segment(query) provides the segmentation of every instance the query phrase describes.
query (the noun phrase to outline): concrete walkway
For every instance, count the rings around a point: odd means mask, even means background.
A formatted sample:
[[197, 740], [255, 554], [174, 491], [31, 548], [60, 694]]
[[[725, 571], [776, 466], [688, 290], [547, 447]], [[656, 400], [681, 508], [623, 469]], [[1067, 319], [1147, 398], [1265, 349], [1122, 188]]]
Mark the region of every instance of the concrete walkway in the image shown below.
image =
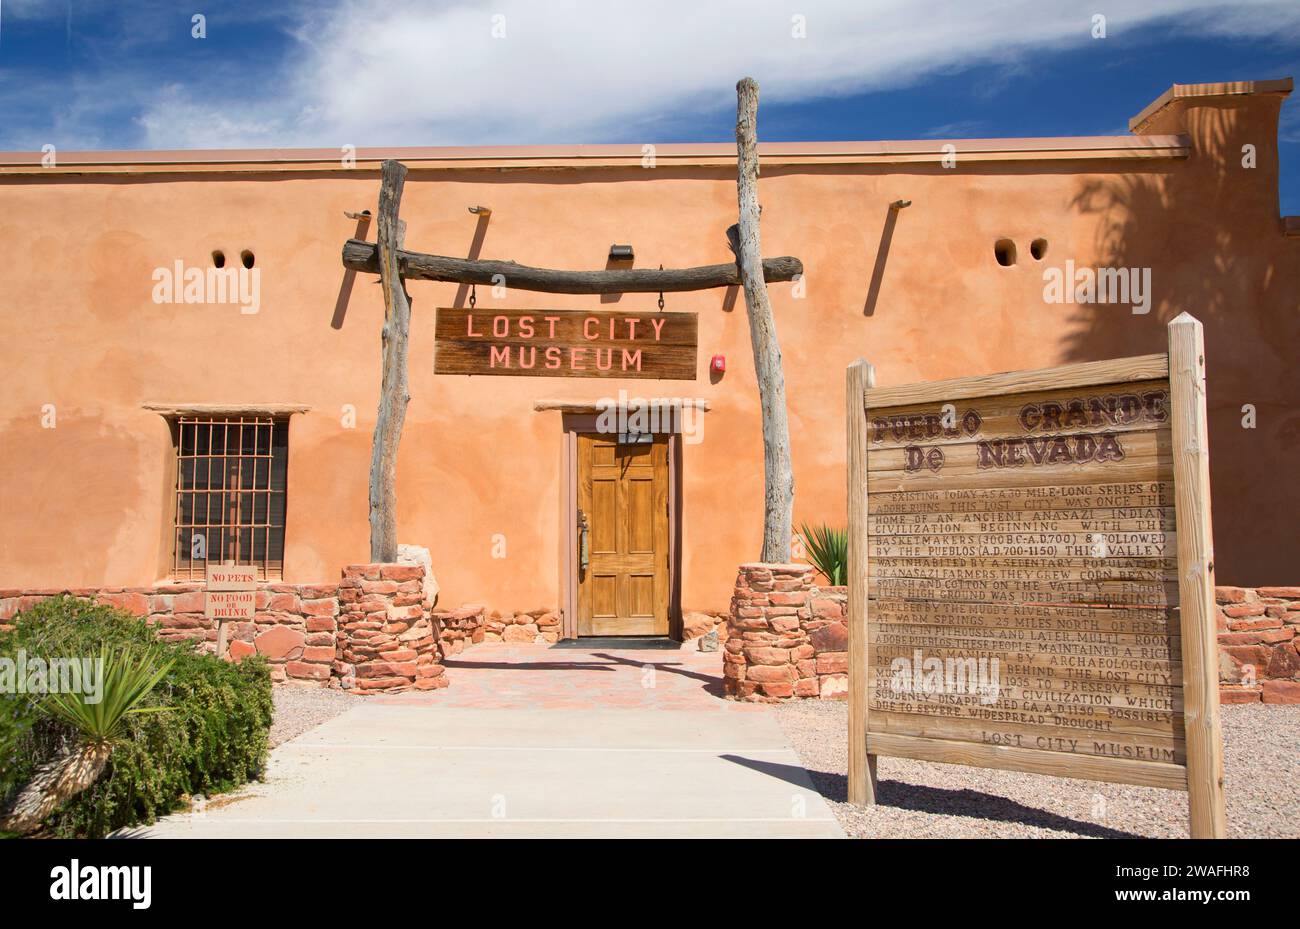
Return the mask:
[[843, 833], [811, 783], [769, 708], [720, 700], [720, 653], [698, 653], [691, 645], [679, 651], [620, 651], [481, 644], [448, 661], [451, 688], [438, 692], [373, 698], [272, 751], [266, 782], [211, 800], [202, 815], [178, 813], [136, 834], [167, 837], [840, 837]]

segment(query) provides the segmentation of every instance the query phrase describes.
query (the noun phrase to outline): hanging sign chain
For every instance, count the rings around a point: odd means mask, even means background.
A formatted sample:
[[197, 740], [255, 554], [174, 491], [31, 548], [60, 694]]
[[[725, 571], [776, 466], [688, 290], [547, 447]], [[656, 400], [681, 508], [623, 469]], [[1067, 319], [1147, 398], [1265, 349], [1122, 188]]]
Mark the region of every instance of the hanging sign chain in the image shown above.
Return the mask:
[[475, 308], [476, 302], [476, 285], [471, 284], [471, 289], [469, 297], [469, 306], [472, 311]]
[[[663, 291], [662, 290], [659, 292], [658, 303], [658, 309], [663, 312], [665, 304]], [[659, 270], [663, 270], [662, 262], [659, 267]]]

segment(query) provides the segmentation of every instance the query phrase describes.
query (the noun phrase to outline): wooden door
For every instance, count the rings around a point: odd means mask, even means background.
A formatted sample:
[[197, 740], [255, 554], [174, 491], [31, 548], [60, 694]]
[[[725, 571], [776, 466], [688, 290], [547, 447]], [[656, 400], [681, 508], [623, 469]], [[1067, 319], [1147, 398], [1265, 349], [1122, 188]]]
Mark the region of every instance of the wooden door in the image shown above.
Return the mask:
[[581, 528], [578, 540], [578, 632], [579, 636], [619, 635], [668, 635], [669, 590], [668, 551], [668, 435], [643, 436], [641, 442], [620, 445], [615, 435], [579, 434], [578, 439], [578, 526], [587, 525], [585, 567]]

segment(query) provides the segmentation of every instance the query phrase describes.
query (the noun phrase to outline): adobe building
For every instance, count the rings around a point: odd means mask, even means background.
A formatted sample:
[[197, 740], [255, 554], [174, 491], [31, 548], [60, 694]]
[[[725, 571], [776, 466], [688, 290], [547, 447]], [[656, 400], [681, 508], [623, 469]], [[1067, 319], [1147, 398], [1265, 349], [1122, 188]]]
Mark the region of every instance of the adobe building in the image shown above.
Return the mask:
[[[568, 269], [684, 267], [732, 262], [724, 231], [736, 221], [736, 156], [733, 144], [172, 152], [14, 153], [0, 155], [4, 281], [0, 361], [7, 376], [0, 436], [0, 587], [7, 603], [55, 589], [105, 590], [154, 598], [140, 612], [183, 612], [171, 599], [199, 589], [205, 556], [255, 564], [271, 595], [295, 588], [303, 624], [346, 567], [369, 560], [368, 479], [380, 383], [383, 300], [375, 275], [345, 270], [340, 249], [350, 237], [373, 239], [380, 161], [397, 158], [410, 169], [401, 208], [408, 250]], [[888, 142], [762, 144], [763, 254], [799, 258], [803, 278], [769, 285], [782, 349], [796, 481], [795, 524], [845, 524], [844, 370], [858, 356], [873, 361], [879, 386], [1165, 351], [1168, 320], [1187, 310], [1205, 323], [1218, 583], [1249, 587], [1297, 583], [1300, 426], [1300, 217], [1278, 216], [1278, 123], [1292, 80], [1174, 86], [1130, 120], [1130, 136]], [[475, 602], [506, 615], [529, 612], [549, 638], [610, 632], [682, 635], [683, 613], [726, 614], [738, 566], [759, 557], [763, 492], [761, 423], [743, 293], [736, 287], [664, 295], [664, 312], [695, 314], [687, 357], [659, 370], [653, 340], [640, 358], [600, 350], [606, 327], [659, 314], [656, 295], [567, 296], [412, 280], [409, 401], [397, 468], [399, 541], [428, 549], [442, 609]], [[459, 308], [461, 324], [491, 330], [500, 315], [517, 374], [486, 376], [435, 372], [435, 320], [440, 308]], [[580, 591], [581, 502], [588, 521], [622, 527], [626, 549], [645, 557], [617, 592]], [[518, 370], [529, 344], [522, 317], [539, 327], [549, 310], [581, 311], [599, 322], [569, 334], [582, 353], [563, 355], [563, 370]], [[602, 398], [685, 403], [691, 415], [591, 441]], [[1069, 282], [1083, 269], [1122, 269], [1132, 291], [1113, 302], [1078, 302], [1068, 284], [1051, 296], [1049, 268]], [[612, 597], [604, 622], [577, 623], [581, 596]], [[632, 245], [632, 262], [611, 260], [611, 245]]]

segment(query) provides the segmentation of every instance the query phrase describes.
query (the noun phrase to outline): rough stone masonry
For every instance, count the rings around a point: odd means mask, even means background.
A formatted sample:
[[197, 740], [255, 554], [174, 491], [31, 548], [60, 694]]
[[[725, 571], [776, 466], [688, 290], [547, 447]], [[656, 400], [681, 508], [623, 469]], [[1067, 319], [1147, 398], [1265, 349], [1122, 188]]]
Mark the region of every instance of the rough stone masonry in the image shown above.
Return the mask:
[[[724, 657], [724, 688], [728, 698], [756, 702], [773, 702], [795, 698], [844, 698], [847, 694], [847, 588], [814, 586], [815, 571], [809, 565], [752, 563], [740, 566], [727, 624], [729, 636]], [[1216, 591], [1221, 703], [1300, 704], [1300, 587], [1217, 587]]]
[[[439, 618], [425, 597], [423, 566], [398, 564], [363, 564], [346, 566], [338, 583], [309, 585], [266, 584], [257, 589], [253, 620], [226, 622], [227, 656], [234, 661], [258, 653], [270, 663], [273, 681], [333, 686], [360, 693], [447, 687]], [[49, 597], [67, 594], [123, 609], [155, 625], [162, 640], [198, 640], [202, 649], [215, 652], [218, 635], [217, 622], [205, 616], [203, 584], [168, 584], [150, 588], [0, 590], [0, 631], [10, 628], [6, 623], [18, 613]], [[458, 626], [451, 635], [462, 635]]]
[[773, 702], [794, 697], [838, 698], [847, 694], [847, 628], [845, 622], [847, 587], [814, 587], [815, 569], [805, 564], [773, 564], [753, 563], [740, 566], [730, 611], [724, 657], [724, 691], [729, 698], [755, 702]]
[[[337, 584], [293, 585], [268, 582], [257, 590], [254, 619], [226, 624], [228, 655], [233, 659], [260, 653], [270, 662], [273, 680], [344, 688], [359, 693], [440, 688], [448, 685], [443, 659], [483, 640], [548, 644], [558, 637], [559, 611], [544, 609], [502, 615], [477, 603], [446, 611], [434, 611], [425, 589], [422, 565], [348, 565]], [[742, 564], [728, 614], [717, 630], [724, 639], [724, 691], [730, 699], [764, 702], [806, 697], [843, 698], [847, 693], [846, 588], [815, 586], [815, 570], [807, 564]], [[1300, 586], [1246, 588], [1216, 587], [1221, 703], [1300, 704]], [[146, 588], [0, 590], [0, 632], [17, 613], [62, 592], [123, 609], [154, 623], [164, 640], [194, 639], [213, 652], [217, 641], [216, 623], [204, 615], [203, 584], [175, 583]], [[687, 639], [708, 633], [715, 618], [707, 613], [688, 613], [684, 625]]]

